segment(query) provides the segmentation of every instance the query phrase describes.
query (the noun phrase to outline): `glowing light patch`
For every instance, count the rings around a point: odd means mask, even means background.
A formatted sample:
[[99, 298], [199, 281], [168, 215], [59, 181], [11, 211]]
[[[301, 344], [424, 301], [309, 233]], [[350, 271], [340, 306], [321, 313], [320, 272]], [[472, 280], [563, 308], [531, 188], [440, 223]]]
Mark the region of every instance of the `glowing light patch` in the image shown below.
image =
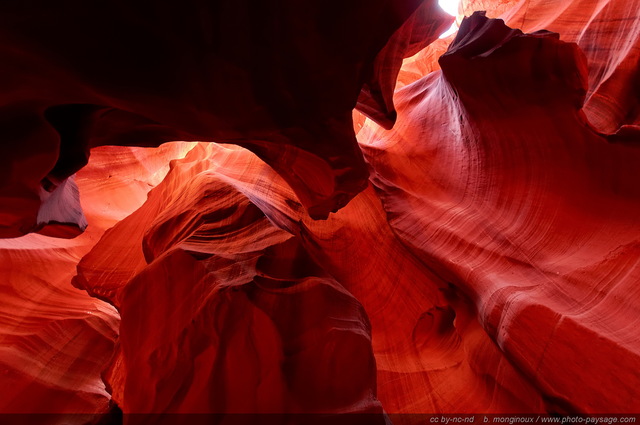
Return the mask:
[[[439, 0], [439, 6], [447, 13], [453, 16], [457, 16], [458, 12], [459, 0]], [[444, 38], [454, 33], [458, 30], [458, 26], [456, 22], [454, 22], [449, 29], [439, 36], [439, 38]]]
[[451, 15], [456, 16], [457, 16], [458, 12], [459, 0], [439, 0], [439, 6], [446, 12]]

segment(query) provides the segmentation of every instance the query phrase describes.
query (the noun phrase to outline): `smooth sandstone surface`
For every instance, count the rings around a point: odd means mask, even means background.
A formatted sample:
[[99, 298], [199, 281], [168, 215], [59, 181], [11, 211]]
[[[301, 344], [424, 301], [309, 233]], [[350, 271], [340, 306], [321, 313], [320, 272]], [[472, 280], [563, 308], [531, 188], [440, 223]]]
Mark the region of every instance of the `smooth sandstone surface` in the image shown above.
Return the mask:
[[[458, 18], [448, 17], [431, 1], [379, 2], [279, 2], [254, 8], [247, 2], [186, 2], [173, 9], [116, 2], [107, 7], [69, 3], [63, 7], [3, 4], [0, 129], [0, 270], [0, 413], [79, 413], [77, 424], [103, 413], [205, 413], [368, 414], [364, 423], [413, 423], [395, 413], [638, 413], [640, 409], [640, 147], [640, 2], [636, 0], [511, 1], [463, 0]], [[454, 19], [461, 25], [457, 34], [437, 40]]]

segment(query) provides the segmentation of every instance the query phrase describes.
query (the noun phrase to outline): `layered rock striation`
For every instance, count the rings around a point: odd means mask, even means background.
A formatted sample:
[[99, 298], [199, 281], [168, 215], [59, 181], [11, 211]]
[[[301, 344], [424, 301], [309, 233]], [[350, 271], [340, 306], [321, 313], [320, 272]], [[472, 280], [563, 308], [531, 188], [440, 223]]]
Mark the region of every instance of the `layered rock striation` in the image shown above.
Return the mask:
[[0, 413], [74, 413], [77, 424], [114, 410], [155, 423], [164, 414], [269, 414], [274, 423], [325, 423], [343, 418], [364, 423], [412, 423], [408, 413], [524, 413], [557, 414], [637, 413], [640, 406], [639, 261], [640, 248], [639, 13], [639, 1], [601, 0], [462, 1], [457, 35], [436, 39], [452, 23], [433, 1], [282, 2], [258, 5], [248, 2], [184, 2], [179, 6], [114, 4], [1, 5], [1, 78], [0, 265], [3, 276], [0, 303]]

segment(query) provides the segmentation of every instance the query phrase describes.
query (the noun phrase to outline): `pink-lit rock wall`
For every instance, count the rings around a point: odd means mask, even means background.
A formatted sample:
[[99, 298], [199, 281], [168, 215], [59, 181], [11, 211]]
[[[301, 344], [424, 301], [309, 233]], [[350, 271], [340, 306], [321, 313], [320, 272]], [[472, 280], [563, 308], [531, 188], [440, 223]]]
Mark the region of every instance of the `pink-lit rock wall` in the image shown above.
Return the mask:
[[290, 2], [186, 1], [174, 6], [67, 2], [63, 5], [2, 3], [0, 35], [0, 236], [0, 413], [64, 413], [80, 424], [121, 409], [127, 422], [137, 413], [269, 413], [274, 423], [333, 423], [347, 413], [348, 423], [414, 423], [409, 413], [503, 413], [582, 414], [640, 413], [640, 0], [462, 1], [459, 33], [438, 40], [453, 21], [431, 1]]

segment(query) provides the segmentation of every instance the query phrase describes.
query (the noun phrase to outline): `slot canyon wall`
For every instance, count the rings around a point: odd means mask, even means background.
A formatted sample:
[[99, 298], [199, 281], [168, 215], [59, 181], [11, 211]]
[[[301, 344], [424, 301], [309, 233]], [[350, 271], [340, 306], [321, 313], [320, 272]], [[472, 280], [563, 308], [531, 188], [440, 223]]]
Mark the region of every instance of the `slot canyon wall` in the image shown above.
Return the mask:
[[[123, 412], [125, 423], [137, 414], [203, 413], [300, 414], [271, 420], [278, 423], [417, 423], [411, 413], [508, 413], [571, 414], [640, 413], [640, 0], [462, 0], [457, 18], [445, 14], [433, 0], [182, 1], [170, 7], [155, 2], [33, 2], [0, 3], [0, 414], [62, 414], [38, 418], [53, 423], [92, 423], [108, 413]], [[455, 20], [460, 28], [454, 35], [438, 38]], [[143, 423], [161, 423], [162, 416], [146, 415]], [[233, 418], [220, 416], [215, 423], [230, 424]]]

